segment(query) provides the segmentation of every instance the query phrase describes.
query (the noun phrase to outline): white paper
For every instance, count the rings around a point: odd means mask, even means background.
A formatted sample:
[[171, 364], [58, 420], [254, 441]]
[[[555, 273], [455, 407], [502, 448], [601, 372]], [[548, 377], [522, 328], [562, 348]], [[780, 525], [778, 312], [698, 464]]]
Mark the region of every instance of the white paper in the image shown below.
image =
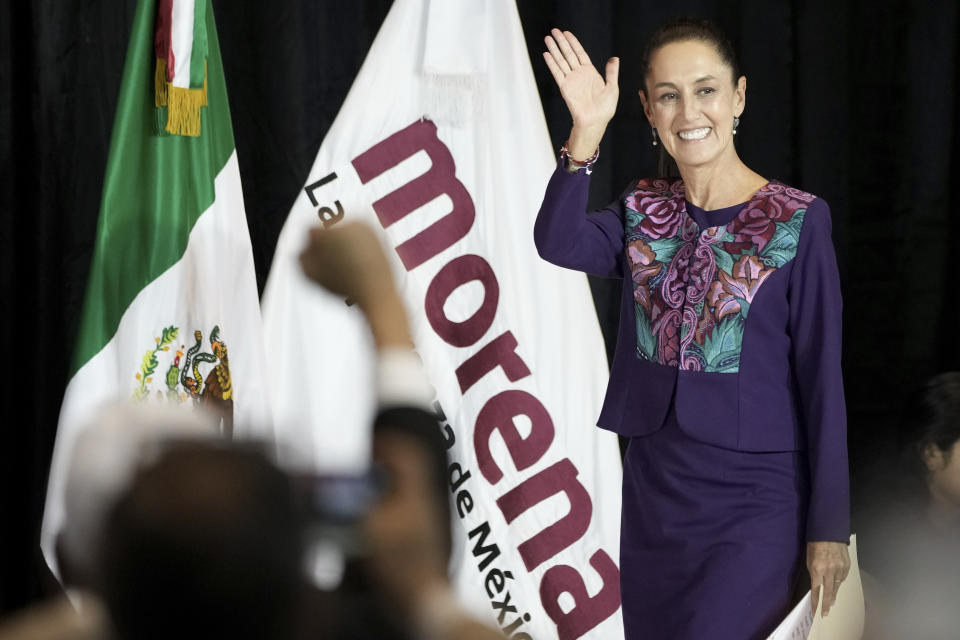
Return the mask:
[[809, 591], [804, 597], [794, 608], [777, 628], [769, 637], [768, 640], [807, 640], [813, 623], [814, 617], [811, 607], [811, 594]]
[[849, 574], [839, 588], [836, 600], [826, 619], [821, 616], [822, 600], [822, 591], [817, 606], [816, 617], [811, 610], [811, 591], [807, 593], [768, 638], [768, 640], [858, 640], [862, 635], [864, 627], [864, 605], [863, 592], [858, 563], [856, 536], [852, 534], [848, 550], [851, 562]]

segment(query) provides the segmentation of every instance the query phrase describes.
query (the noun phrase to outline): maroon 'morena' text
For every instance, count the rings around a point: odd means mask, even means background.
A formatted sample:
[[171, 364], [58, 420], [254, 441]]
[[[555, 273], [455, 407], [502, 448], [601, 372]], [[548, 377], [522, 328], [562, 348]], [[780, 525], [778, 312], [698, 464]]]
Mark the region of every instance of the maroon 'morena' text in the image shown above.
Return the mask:
[[[405, 269], [410, 272], [463, 238], [472, 228], [476, 213], [471, 195], [456, 176], [454, 158], [438, 136], [435, 123], [421, 119], [371, 147], [351, 162], [364, 185], [421, 151], [432, 161], [428, 171], [373, 202], [374, 212], [385, 229], [443, 194], [449, 197], [453, 205], [450, 212], [395, 247]], [[435, 334], [452, 346], [464, 348], [476, 345], [492, 326], [499, 302], [499, 282], [490, 264], [480, 255], [470, 254], [455, 256], [440, 269], [429, 284], [424, 301], [426, 316]], [[516, 547], [527, 571], [533, 571], [582, 538], [589, 527], [593, 503], [571, 459], [563, 458], [502, 492], [496, 503], [508, 524], [536, 505], [562, 492], [570, 502], [570, 512]], [[554, 439], [554, 424], [545, 406], [534, 395], [518, 389], [504, 389], [487, 400], [478, 414], [472, 431], [477, 467], [486, 482], [495, 487], [505, 475], [489, 449], [490, 438], [495, 431], [503, 438], [516, 471], [521, 472], [540, 462]], [[602, 588], [591, 598], [579, 569], [559, 563], [544, 572], [539, 589], [542, 606], [557, 626], [560, 640], [579, 638], [616, 612], [620, 605], [619, 569], [603, 548], [595, 551], [588, 562], [602, 580]], [[482, 378], [499, 367], [511, 383], [531, 375], [531, 370], [517, 353], [518, 342], [511, 331], [496, 336], [456, 368], [456, 377], [464, 395]], [[483, 299], [476, 311], [467, 319], [455, 322], [445, 315], [444, 304], [457, 289], [474, 281], [482, 287]], [[514, 419], [524, 415], [531, 423], [530, 433], [524, 438], [515, 426]], [[571, 596], [576, 606], [565, 613], [558, 600], [563, 592]]]

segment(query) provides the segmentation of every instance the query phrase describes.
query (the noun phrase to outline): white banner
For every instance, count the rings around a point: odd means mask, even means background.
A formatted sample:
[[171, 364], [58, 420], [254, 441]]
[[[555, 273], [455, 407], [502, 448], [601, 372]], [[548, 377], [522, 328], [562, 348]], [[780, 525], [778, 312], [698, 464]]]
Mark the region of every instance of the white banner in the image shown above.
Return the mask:
[[622, 638], [618, 561], [621, 467], [616, 436], [595, 428], [607, 377], [602, 341], [585, 276], [540, 261], [531, 238], [534, 218], [555, 163], [515, 4], [503, 0], [463, 3], [396, 0], [319, 154], [281, 234], [263, 303], [276, 430], [288, 443], [288, 459], [335, 472], [366, 467], [373, 402], [371, 367], [372, 348], [359, 312], [306, 282], [296, 262], [310, 226], [362, 219], [381, 232], [411, 316], [414, 338], [446, 418], [455, 537], [454, 582], [462, 602], [479, 617], [498, 625], [510, 638]]

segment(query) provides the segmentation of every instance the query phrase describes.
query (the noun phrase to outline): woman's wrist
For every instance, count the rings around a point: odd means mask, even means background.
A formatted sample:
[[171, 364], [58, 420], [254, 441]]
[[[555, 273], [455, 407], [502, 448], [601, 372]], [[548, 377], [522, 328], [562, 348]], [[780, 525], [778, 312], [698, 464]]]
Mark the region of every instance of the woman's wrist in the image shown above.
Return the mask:
[[560, 156], [564, 160], [566, 170], [571, 173], [575, 173], [585, 168], [587, 174], [592, 173], [593, 166], [599, 157], [599, 146], [590, 157], [582, 161], [575, 159], [569, 151], [569, 140], [561, 147]]
[[586, 126], [574, 124], [571, 130], [567, 143], [567, 147], [569, 155], [572, 159], [581, 163], [585, 163], [587, 159], [592, 157], [598, 149], [606, 128], [606, 123], [599, 125], [592, 125]]

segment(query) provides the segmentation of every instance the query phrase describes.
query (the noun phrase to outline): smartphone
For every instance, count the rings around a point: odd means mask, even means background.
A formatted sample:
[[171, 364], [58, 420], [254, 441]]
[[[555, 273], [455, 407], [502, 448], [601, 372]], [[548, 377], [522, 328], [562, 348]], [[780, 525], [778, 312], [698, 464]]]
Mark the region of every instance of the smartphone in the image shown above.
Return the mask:
[[362, 546], [358, 529], [360, 521], [385, 493], [387, 486], [385, 471], [375, 466], [369, 471], [355, 474], [303, 474], [293, 477], [294, 486], [307, 518], [307, 531], [312, 539], [334, 544], [347, 556], [362, 555]]

